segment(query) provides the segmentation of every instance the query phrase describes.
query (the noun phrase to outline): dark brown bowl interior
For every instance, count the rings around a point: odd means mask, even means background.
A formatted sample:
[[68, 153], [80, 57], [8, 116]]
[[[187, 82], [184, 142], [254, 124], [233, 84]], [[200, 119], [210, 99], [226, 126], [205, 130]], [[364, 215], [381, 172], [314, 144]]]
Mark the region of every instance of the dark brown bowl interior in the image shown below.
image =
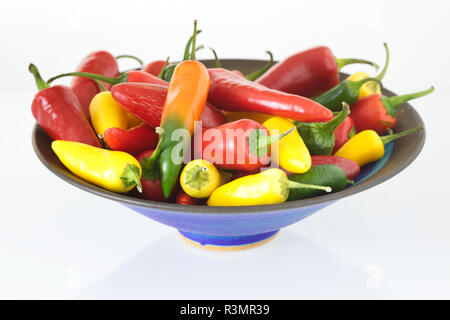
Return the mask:
[[[89, 183], [75, 176], [63, 166], [51, 149], [51, 140], [37, 123], [34, 128], [32, 137], [34, 150], [41, 161], [50, 171], [65, 181], [79, 188], [97, 195], [126, 204], [144, 207], [162, 211], [180, 211], [204, 214], [224, 214], [290, 210], [334, 201], [366, 190], [389, 179], [407, 167], [418, 155], [422, 149], [425, 139], [425, 130], [421, 130], [395, 142], [393, 153], [387, 163], [371, 177], [359, 184], [338, 192], [303, 200], [287, 202], [282, 204], [272, 205], [241, 207], [218, 207], [196, 206], [186, 206], [138, 199], [127, 195], [110, 192]], [[398, 123], [395, 131], [402, 131], [407, 129], [424, 125], [422, 119], [410, 104], [406, 103], [399, 107], [399, 114]], [[221, 59], [223, 67], [231, 70], [235, 69], [247, 74], [263, 66], [267, 61], [257, 60]], [[204, 60], [206, 67], [214, 67], [214, 60]], [[395, 95], [390, 91], [383, 88], [383, 94], [390, 96]], [[349, 76], [341, 73], [341, 78]]]

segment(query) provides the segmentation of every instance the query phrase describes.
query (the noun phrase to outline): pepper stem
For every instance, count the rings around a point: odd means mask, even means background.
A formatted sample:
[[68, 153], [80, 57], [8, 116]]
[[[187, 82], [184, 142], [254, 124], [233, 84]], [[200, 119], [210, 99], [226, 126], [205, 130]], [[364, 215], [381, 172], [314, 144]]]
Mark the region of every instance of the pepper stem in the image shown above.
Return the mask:
[[209, 47], [210, 50], [212, 51], [215, 58], [215, 64], [216, 68], [221, 68], [221, 64], [220, 60], [219, 60], [215, 50], [213, 48]]
[[363, 59], [349, 58], [335, 58], [338, 69], [338, 71], [343, 67], [347, 65], [354, 64], [366, 64], [371, 65], [376, 69], [377, 69], [378, 71], [379, 67], [376, 63]]
[[163, 128], [162, 127], [158, 127], [154, 129], [159, 136], [159, 138], [158, 143], [154, 151], [150, 157], [145, 158], [141, 160], [142, 172], [143, 170], [142, 177], [145, 179], [147, 179], [155, 181], [159, 178], [159, 172], [156, 167], [156, 162], [159, 158], [160, 155], [162, 151], [161, 146], [164, 139], [165, 133]]
[[197, 27], [197, 20], [194, 20], [194, 31], [192, 37], [192, 46], [191, 54], [190, 56], [191, 60], [196, 60], [196, 45]]
[[383, 44], [386, 52], [386, 57], [385, 64], [379, 75], [378, 74], [375, 78], [381, 81], [385, 75], [388, 67], [389, 66], [390, 58], [390, 54], [388, 46], [386, 42]]
[[332, 188], [328, 186], [323, 186], [307, 184], [300, 183], [289, 180], [287, 182], [287, 188], [290, 189], [306, 188], [310, 189], [314, 189], [323, 190], [327, 192], [331, 192], [332, 190]]
[[[192, 35], [189, 39], [187, 43], [186, 42], [185, 52], [184, 50], [183, 60], [189, 60], [191, 48], [192, 43], [194, 36]], [[197, 36], [199, 34], [203, 31], [201, 30], [197, 30], [196, 33]]]
[[418, 127], [406, 130], [399, 133], [387, 135], [388, 136], [381, 136], [380, 139], [383, 143], [385, 145], [395, 140], [403, 137], [408, 135], [412, 133], [423, 129], [423, 126], [419, 126], [421, 127]]
[[105, 86], [101, 83], [102, 82], [98, 80], [94, 80], [99, 87], [101, 91], [108, 91]]
[[140, 171], [139, 167], [134, 164], [127, 163], [127, 164], [120, 178], [126, 188], [132, 186], [132, 185], [136, 185], [137, 189], [141, 194], [142, 192], [142, 185], [140, 179]]
[[388, 100], [391, 107], [394, 108], [410, 100], [424, 96], [429, 94], [434, 91], [434, 87], [433, 86], [428, 89], [423, 91], [422, 91], [414, 93], [391, 97], [386, 100]]
[[274, 63], [273, 59], [273, 55], [270, 51], [266, 51], [270, 58], [269, 62], [263, 67], [262, 68], [251, 73], [246, 76], [247, 79], [251, 81], [254, 81], [265, 73]]
[[116, 60], [124, 58], [129, 58], [134, 60], [138, 62], [138, 64], [139, 62], [142, 68], [143, 64], [143, 61], [137, 57], [132, 55], [128, 55], [124, 54], [126, 55], [120, 55], [115, 57]]
[[170, 57], [168, 56], [164, 63], [162, 68], [159, 74], [158, 73], [158, 78], [162, 79], [167, 66], [169, 62]]
[[29, 68], [30, 74], [31, 72], [35, 80], [37, 87], [39, 91], [50, 87], [42, 78], [37, 68], [34, 64], [30, 63]]
[[346, 118], [350, 113], [350, 109], [349, 105], [345, 102], [342, 102], [343, 108], [341, 112], [334, 118], [323, 124], [322, 128], [321, 128], [324, 133], [330, 136], [334, 134], [334, 132], [337, 128]]
[[85, 77], [90, 79], [102, 81], [107, 83], [113, 85], [124, 82], [126, 82], [128, 78], [128, 73], [126, 72], [121, 74], [117, 77], [107, 77], [99, 74], [84, 72], [72, 72], [68, 73], [64, 73], [53, 77], [49, 79], [48, 79], [47, 83], [49, 84], [55, 80], [63, 77], [72, 76], [78, 76]]

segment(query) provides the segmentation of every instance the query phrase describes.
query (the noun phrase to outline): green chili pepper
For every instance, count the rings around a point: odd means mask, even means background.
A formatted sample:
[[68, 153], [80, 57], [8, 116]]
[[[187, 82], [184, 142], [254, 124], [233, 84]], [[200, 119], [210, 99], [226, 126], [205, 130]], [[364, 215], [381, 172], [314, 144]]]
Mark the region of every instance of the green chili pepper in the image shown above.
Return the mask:
[[[348, 180], [344, 171], [340, 168], [334, 165], [319, 165], [317, 166], [312, 166], [308, 172], [301, 174], [292, 174], [289, 176], [289, 180], [304, 184], [325, 185], [331, 187], [332, 192], [340, 191], [348, 184], [353, 184], [353, 180]], [[291, 189], [288, 197], [288, 201], [297, 200], [308, 198], [323, 194], [325, 193], [325, 191], [316, 189], [304, 188], [299, 189]]]
[[357, 101], [360, 94], [360, 90], [363, 85], [370, 82], [376, 82], [381, 84], [381, 80], [384, 76], [387, 70], [389, 63], [389, 50], [387, 44], [384, 45], [386, 52], [386, 60], [385, 65], [379, 75], [373, 78], [366, 78], [356, 81], [348, 79], [343, 81], [334, 87], [318, 96], [313, 99], [315, 101], [333, 111], [339, 111], [343, 102], [353, 105]]
[[312, 155], [331, 155], [335, 144], [335, 137], [334, 133], [337, 128], [346, 118], [350, 112], [348, 104], [344, 103], [342, 111], [334, 118], [327, 122], [313, 122], [309, 123], [299, 122], [295, 122], [298, 131], [308, 149]]

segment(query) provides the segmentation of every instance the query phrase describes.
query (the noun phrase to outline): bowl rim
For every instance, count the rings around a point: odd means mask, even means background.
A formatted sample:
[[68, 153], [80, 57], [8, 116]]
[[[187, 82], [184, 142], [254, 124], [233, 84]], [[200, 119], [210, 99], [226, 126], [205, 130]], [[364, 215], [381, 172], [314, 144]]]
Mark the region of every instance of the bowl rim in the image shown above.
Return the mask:
[[[220, 206], [182, 205], [174, 203], [166, 203], [136, 198], [125, 194], [115, 193], [96, 186], [86, 181], [73, 179], [69, 170], [63, 171], [53, 165], [45, 156], [39, 146], [37, 140], [37, 133], [44, 130], [36, 122], [32, 131], [32, 142], [33, 148], [38, 158], [48, 170], [63, 180], [83, 190], [104, 198], [120, 202], [126, 205], [151, 209], [159, 211], [165, 211], [189, 213], [194, 214], [234, 214], [261, 213], [287, 211], [308, 207], [322, 205], [362, 192], [375, 186], [393, 177], [402, 171], [412, 163], [417, 157], [423, 148], [426, 137], [426, 133], [423, 121], [419, 114], [409, 103], [405, 103], [405, 105], [410, 108], [416, 118], [418, 119], [419, 125], [424, 127], [422, 135], [418, 139], [414, 139], [414, 150], [400, 164], [390, 171], [378, 177], [374, 176], [364, 182], [342, 190], [337, 192], [300, 200], [293, 201], [289, 201], [279, 204], [252, 206]], [[251, 59], [221, 59], [222, 63], [227, 62], [239, 61], [254, 62], [267, 62], [263, 60]], [[390, 96], [395, 95], [392, 91], [382, 88], [383, 94]], [[346, 77], [348, 74], [340, 72], [340, 76]], [[210, 62], [214, 60], [200, 60], [203, 62]]]

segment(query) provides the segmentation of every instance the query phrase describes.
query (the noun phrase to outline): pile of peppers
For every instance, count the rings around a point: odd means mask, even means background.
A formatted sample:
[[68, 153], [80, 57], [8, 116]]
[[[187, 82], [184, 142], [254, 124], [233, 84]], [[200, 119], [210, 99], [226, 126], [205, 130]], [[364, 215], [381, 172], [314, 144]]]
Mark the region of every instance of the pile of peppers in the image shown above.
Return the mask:
[[[435, 88], [399, 96], [387, 97], [382, 94], [381, 85], [390, 63], [389, 47], [385, 43], [386, 60], [381, 71], [372, 76], [364, 72], [356, 72], [343, 81], [338, 80], [341, 67], [355, 63], [369, 64], [378, 70], [378, 65], [365, 59], [336, 58], [329, 47], [321, 46], [296, 53], [276, 63], [268, 50], [270, 61], [262, 68], [246, 76], [237, 70], [223, 68], [213, 48], [216, 68], [208, 68], [196, 59], [196, 53], [204, 47], [197, 45], [197, 21], [194, 21], [194, 30], [186, 44], [180, 61], [161, 59], [144, 63], [132, 54], [115, 56], [106, 51], [96, 51], [86, 56], [75, 71], [54, 76], [45, 81], [33, 63], [29, 67], [38, 89], [31, 106], [33, 117], [53, 140], [51, 147], [59, 159], [72, 173], [93, 184], [109, 191], [123, 193], [151, 201], [172, 202], [182, 205], [243, 206], [274, 204], [314, 197], [351, 187], [363, 166], [383, 157], [386, 144], [423, 129], [419, 127], [393, 133], [400, 114], [397, 109], [405, 102], [431, 93]], [[119, 71], [118, 60], [122, 58], [132, 58], [140, 64], [138, 69]], [[52, 84], [61, 77], [73, 77], [70, 87]]]

